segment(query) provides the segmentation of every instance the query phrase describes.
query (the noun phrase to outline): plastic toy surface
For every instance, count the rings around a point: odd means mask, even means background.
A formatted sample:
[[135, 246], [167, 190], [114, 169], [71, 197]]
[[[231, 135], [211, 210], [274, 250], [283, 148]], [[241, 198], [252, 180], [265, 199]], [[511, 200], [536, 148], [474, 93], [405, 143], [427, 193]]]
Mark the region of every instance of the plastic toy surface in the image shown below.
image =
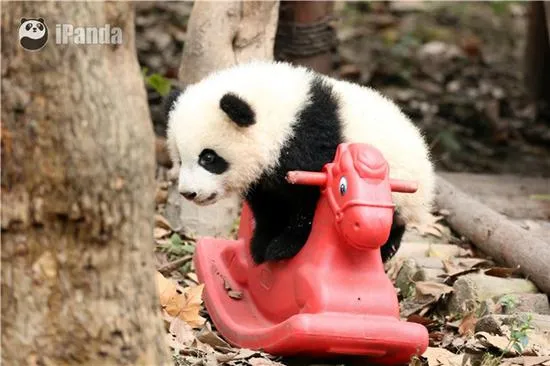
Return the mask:
[[[411, 193], [417, 191], [414, 183], [389, 179], [389, 167], [379, 151], [367, 144], [340, 144], [333, 162], [325, 165], [322, 172], [289, 172], [286, 179], [292, 184], [320, 185], [322, 193], [316, 209], [311, 233], [305, 246], [292, 259], [255, 265], [250, 255], [249, 246], [254, 224], [251, 210], [244, 204], [239, 231], [239, 240], [201, 239], [196, 246], [195, 263], [199, 280], [205, 283], [204, 300], [210, 315], [219, 332], [233, 345], [253, 349], [262, 349], [275, 355], [309, 355], [324, 356], [341, 354], [372, 357], [371, 362], [387, 364], [408, 362], [412, 356], [422, 354], [428, 346], [428, 332], [423, 325], [399, 321], [399, 307], [394, 287], [384, 271], [379, 248], [388, 240], [394, 211], [390, 192]], [[239, 292], [243, 296], [229, 296], [228, 289]]]

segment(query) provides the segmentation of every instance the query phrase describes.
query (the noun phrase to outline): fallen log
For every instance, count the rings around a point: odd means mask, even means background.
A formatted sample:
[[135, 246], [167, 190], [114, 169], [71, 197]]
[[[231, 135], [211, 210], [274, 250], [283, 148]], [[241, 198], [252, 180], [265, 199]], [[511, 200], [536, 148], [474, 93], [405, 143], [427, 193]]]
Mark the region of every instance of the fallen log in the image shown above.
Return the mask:
[[512, 267], [519, 266], [519, 270], [537, 285], [539, 289], [550, 295], [550, 244], [513, 223], [502, 215], [464, 193], [442, 178], [438, 176], [437, 181], [436, 204], [438, 208], [447, 210], [449, 213], [446, 219], [450, 226], [456, 231], [471, 240], [477, 247], [497, 261]]

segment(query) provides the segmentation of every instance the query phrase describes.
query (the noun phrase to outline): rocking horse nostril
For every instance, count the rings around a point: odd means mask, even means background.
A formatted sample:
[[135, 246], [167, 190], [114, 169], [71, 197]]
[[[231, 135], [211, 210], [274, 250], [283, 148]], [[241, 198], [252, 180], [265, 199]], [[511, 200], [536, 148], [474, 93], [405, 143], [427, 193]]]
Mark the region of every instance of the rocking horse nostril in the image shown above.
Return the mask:
[[355, 222], [353, 228], [354, 226], [354, 230], [357, 231], [360, 229], [360, 224], [357, 222]]

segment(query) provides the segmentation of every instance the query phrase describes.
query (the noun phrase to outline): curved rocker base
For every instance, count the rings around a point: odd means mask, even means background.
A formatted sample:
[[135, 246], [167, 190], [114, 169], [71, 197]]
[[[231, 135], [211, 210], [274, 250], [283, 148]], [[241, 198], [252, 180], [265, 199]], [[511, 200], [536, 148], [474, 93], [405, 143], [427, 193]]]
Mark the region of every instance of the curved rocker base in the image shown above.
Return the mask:
[[[285, 356], [296, 355], [323, 356], [350, 355], [369, 357], [369, 361], [378, 364], [392, 364], [407, 363], [412, 356], [422, 354], [428, 345], [428, 336], [426, 328], [419, 324], [404, 322], [393, 316], [321, 311], [292, 314], [284, 319], [275, 319], [277, 315], [268, 313], [268, 309], [258, 308], [248, 282], [247, 274], [249, 270], [244, 240], [227, 240], [208, 238], [203, 238], [197, 244], [194, 260], [199, 281], [205, 283], [204, 300], [209, 313], [217, 329], [234, 346], [265, 351], [272, 354]], [[289, 288], [289, 293], [294, 293], [293, 289]], [[235, 291], [230, 297], [229, 291]], [[289, 294], [282, 294], [283, 298]]]

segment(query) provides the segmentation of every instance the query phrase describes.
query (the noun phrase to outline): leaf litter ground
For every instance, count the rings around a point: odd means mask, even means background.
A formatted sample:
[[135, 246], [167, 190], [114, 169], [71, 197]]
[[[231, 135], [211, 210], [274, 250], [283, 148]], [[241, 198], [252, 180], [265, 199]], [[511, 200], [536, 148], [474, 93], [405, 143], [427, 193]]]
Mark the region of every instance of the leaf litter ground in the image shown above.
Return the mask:
[[[411, 365], [527, 365], [550, 365], [550, 337], [548, 332], [534, 331], [531, 320], [522, 315], [508, 318], [498, 315], [493, 330], [478, 326], [479, 320], [489, 314], [506, 314], [506, 304], [489, 302], [484, 306], [478, 306], [461, 313], [449, 311], [448, 302], [454, 291], [453, 284], [462, 276], [472, 273], [508, 278], [515, 275], [516, 269], [497, 267], [489, 258], [480, 258], [472, 247], [452, 235], [449, 229], [442, 222], [434, 222], [432, 227], [413, 228], [407, 239], [415, 241], [405, 243], [405, 256], [398, 256], [386, 264], [387, 275], [396, 283], [408, 258], [406, 254], [410, 246], [416, 245], [413, 250], [422, 247], [416, 240], [422, 238], [442, 240], [453, 244], [458, 250], [447, 252], [438, 248], [448, 248], [444, 246], [429, 245], [423, 254], [429, 259], [441, 260], [443, 270], [439, 275], [418, 280], [410, 279], [406, 288], [396, 285], [401, 307], [402, 320], [423, 324], [430, 331], [430, 347], [422, 356], [411, 360]], [[192, 262], [195, 240], [191, 235], [174, 231], [163, 217], [158, 215], [156, 219], [155, 237], [158, 273], [156, 278], [159, 297], [166, 328], [166, 339], [173, 352], [174, 361], [177, 366], [190, 365], [269, 365], [358, 364], [353, 358], [340, 358], [332, 360], [299, 359], [275, 357], [266, 353], [232, 347], [218, 334], [202, 304], [203, 285], [198, 283]], [[240, 294], [227, 286], [228, 297], [238, 299]]]

